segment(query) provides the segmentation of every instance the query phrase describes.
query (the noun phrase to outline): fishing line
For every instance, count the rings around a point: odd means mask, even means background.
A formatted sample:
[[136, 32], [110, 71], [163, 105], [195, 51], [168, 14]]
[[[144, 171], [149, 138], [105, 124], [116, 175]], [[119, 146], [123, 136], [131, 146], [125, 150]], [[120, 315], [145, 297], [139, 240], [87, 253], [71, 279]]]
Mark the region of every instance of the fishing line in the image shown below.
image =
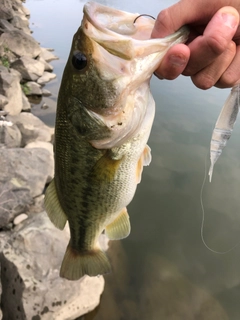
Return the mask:
[[[210, 251], [216, 254], [224, 255], [232, 251], [237, 247], [240, 245], [240, 241], [234, 245], [234, 246], [229, 249], [225, 251], [217, 251], [209, 247], [206, 242], [204, 238], [204, 233], [205, 215], [206, 217], [203, 201], [203, 190], [205, 185], [207, 174], [207, 158], [209, 154], [208, 151], [205, 158], [205, 169], [203, 182], [201, 187], [200, 196], [200, 201], [202, 212], [201, 232], [201, 239], [205, 247]], [[240, 104], [240, 84], [238, 84], [238, 107]]]
[[155, 20], [156, 20], [156, 18], [148, 14], [142, 14], [138, 16], [137, 16], [133, 22], [134, 25], [138, 18], [139, 18], [143, 16], [146, 16], [151, 18]]

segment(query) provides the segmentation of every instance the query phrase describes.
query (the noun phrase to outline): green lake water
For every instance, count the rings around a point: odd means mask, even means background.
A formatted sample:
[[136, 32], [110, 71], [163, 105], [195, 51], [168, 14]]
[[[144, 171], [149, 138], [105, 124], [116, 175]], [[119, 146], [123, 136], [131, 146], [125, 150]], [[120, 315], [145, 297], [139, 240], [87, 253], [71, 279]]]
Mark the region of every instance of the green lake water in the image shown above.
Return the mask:
[[[106, 284], [99, 308], [81, 319], [88, 320], [220, 320], [240, 320], [240, 245], [225, 255], [214, 253], [205, 247], [201, 238], [202, 210], [200, 202], [200, 192], [205, 172], [209, 167], [209, 145], [213, 128], [222, 106], [230, 90], [211, 89], [203, 91], [195, 87], [189, 78], [181, 77], [173, 81], [159, 80], [154, 77], [151, 82], [151, 88], [156, 104], [156, 115], [148, 145], [152, 148], [152, 161], [150, 166], [144, 168], [142, 179], [132, 203], [128, 207], [132, 228], [130, 236], [124, 240], [110, 243], [109, 256], [113, 265], [113, 273], [105, 276]], [[223, 252], [240, 243], [240, 128], [239, 120], [235, 126], [233, 134], [227, 146], [215, 167], [211, 184], [207, 181], [203, 190], [203, 199], [205, 211], [205, 220], [203, 232], [206, 243], [213, 250]], [[30, 27], [34, 31], [33, 36], [45, 47], [53, 47], [59, 60], [52, 62], [57, 78], [45, 86], [53, 95], [33, 106], [33, 113], [37, 115], [49, 125], [54, 125], [56, 103], [62, 72], [68, 56], [73, 35], [81, 23], [84, 1], [72, 0], [27, 0], [26, 5], [31, 11]], [[160, 10], [175, 2], [166, 0], [132, 1], [102, 0], [100, 3], [131, 12], [147, 13], [156, 16]], [[45, 101], [50, 107], [44, 111], [39, 107]]]

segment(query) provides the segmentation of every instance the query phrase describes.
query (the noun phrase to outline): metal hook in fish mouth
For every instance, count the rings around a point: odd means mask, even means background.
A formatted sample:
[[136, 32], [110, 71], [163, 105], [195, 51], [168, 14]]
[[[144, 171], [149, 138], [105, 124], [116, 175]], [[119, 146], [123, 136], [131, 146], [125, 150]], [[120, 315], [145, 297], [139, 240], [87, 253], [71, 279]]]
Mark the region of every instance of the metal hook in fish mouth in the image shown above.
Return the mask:
[[142, 14], [138, 16], [137, 16], [133, 22], [134, 25], [136, 21], [139, 17], [145, 16], [149, 17], [155, 20], [156, 20], [156, 18], [148, 14]]

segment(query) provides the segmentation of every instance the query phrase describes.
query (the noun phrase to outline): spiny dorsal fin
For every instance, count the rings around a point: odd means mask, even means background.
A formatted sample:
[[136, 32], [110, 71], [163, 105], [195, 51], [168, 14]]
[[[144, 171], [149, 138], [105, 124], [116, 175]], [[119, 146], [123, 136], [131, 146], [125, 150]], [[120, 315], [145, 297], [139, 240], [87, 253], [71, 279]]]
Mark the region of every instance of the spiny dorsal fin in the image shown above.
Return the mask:
[[62, 230], [63, 230], [67, 221], [67, 217], [62, 208], [59, 201], [56, 190], [55, 183], [54, 179], [53, 179], [46, 190], [44, 202], [46, 211], [52, 223], [58, 228]]
[[125, 238], [130, 234], [131, 228], [129, 218], [129, 216], [126, 208], [124, 208], [114, 221], [105, 228], [105, 232], [109, 239], [112, 240], [117, 240]]

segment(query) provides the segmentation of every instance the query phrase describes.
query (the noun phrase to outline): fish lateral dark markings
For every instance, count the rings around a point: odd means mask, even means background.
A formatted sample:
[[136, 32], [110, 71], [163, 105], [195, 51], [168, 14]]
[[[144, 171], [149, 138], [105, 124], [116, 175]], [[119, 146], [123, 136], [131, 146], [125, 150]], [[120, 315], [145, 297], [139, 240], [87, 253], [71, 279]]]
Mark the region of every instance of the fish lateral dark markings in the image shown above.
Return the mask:
[[103, 231], [112, 240], [123, 239], [130, 234], [131, 228], [129, 216], [126, 208], [133, 198], [138, 183], [140, 183], [143, 167], [151, 163], [151, 151], [147, 144], [155, 114], [155, 104], [149, 88], [150, 78], [169, 48], [174, 44], [186, 41], [188, 33], [187, 29], [183, 28], [172, 35], [162, 39], [150, 39], [154, 21], [148, 17], [140, 17], [136, 20], [139, 15], [118, 10], [95, 3], [85, 3], [82, 24], [74, 36], [70, 53], [63, 75], [58, 98], [55, 131], [55, 175], [46, 192], [45, 207], [50, 219], [57, 228], [63, 229], [68, 220], [70, 231], [70, 240], [65, 253], [60, 271], [60, 276], [70, 280], [76, 280], [86, 275], [95, 276], [111, 272], [111, 267], [106, 255], [99, 246], [98, 239]]

